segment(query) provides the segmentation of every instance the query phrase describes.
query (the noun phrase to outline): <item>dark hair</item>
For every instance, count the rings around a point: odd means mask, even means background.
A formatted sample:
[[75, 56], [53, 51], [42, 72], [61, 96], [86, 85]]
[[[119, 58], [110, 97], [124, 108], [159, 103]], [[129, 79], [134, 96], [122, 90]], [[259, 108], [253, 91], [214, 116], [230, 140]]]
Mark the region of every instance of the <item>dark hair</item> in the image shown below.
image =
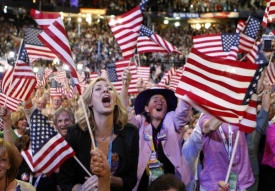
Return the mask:
[[178, 191], [186, 191], [184, 183], [182, 182], [173, 175], [168, 173], [169, 174], [166, 174], [162, 175], [152, 182], [148, 189], [148, 191], [165, 191], [170, 189], [173, 188]]

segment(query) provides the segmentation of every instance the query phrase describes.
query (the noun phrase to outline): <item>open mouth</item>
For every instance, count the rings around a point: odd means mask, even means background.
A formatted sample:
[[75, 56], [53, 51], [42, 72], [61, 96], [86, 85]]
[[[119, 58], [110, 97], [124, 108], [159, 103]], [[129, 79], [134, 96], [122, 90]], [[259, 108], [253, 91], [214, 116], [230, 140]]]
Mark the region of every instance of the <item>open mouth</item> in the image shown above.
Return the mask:
[[61, 127], [61, 130], [67, 130], [68, 127]]
[[162, 107], [158, 107], [155, 109], [159, 112], [160, 112], [164, 109]]
[[104, 105], [105, 106], [109, 106], [110, 104], [110, 96], [109, 95], [105, 95], [104, 97], [103, 95], [102, 102]]

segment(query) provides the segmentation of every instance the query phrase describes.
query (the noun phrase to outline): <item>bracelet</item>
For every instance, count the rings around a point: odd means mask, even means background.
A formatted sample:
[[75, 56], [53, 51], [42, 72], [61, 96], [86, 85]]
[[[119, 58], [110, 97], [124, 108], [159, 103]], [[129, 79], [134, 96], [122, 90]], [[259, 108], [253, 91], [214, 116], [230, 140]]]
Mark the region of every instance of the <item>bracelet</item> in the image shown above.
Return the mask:
[[269, 90], [264, 90], [263, 93], [267, 94], [271, 94], [271, 91]]
[[12, 130], [10, 127], [9, 129], [5, 129], [2, 131], [7, 132], [8, 132]]

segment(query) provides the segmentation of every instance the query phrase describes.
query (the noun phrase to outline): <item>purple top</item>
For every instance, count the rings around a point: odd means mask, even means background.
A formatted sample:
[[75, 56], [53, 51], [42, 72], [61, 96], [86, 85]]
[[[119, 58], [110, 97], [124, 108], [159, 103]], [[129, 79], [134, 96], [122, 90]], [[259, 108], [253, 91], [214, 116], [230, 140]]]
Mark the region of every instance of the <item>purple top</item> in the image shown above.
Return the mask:
[[265, 147], [264, 154], [262, 162], [262, 164], [265, 164], [271, 166], [273, 168], [275, 168], [275, 124], [273, 124], [269, 126], [266, 133], [266, 142]]
[[[228, 168], [229, 164], [229, 157], [227, 152], [219, 129], [215, 131], [208, 134], [203, 135], [202, 139], [203, 143], [202, 151], [204, 152], [204, 168], [200, 176], [200, 181], [201, 185], [204, 189], [209, 191], [218, 190], [218, 181], [225, 181]], [[240, 131], [240, 135], [238, 144], [231, 171], [233, 173], [238, 173], [238, 178], [237, 187], [243, 190], [247, 188], [254, 183], [254, 178], [251, 167], [249, 159], [248, 150], [244, 133]], [[202, 130], [204, 122], [212, 118], [204, 113], [199, 120], [199, 125]], [[236, 134], [238, 130], [238, 126], [231, 125], [233, 133], [232, 140], [232, 151], [235, 142]], [[224, 132], [228, 145], [228, 124], [223, 122], [221, 126]]]

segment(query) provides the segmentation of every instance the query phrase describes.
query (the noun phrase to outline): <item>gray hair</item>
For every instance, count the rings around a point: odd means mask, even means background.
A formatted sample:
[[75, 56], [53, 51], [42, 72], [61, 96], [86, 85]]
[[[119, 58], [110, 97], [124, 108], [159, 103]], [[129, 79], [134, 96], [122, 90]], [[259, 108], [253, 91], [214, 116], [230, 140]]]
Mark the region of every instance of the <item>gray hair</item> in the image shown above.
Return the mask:
[[74, 122], [75, 124], [75, 119], [74, 115], [71, 110], [64, 108], [60, 108], [56, 110], [53, 116], [53, 124], [56, 125], [57, 125], [57, 118], [58, 118], [60, 114], [64, 112], [68, 114], [69, 117], [73, 124]]

